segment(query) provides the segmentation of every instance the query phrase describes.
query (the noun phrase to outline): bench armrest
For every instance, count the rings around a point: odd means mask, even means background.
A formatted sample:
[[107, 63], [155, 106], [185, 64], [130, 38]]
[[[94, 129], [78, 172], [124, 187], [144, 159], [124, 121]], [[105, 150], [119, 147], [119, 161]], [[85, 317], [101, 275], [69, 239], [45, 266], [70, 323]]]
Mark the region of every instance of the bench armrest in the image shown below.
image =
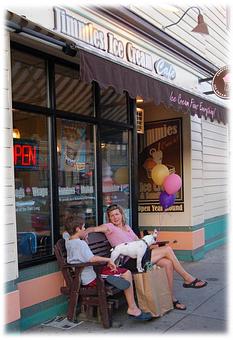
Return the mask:
[[86, 262], [82, 263], [68, 264], [64, 265], [64, 268], [82, 268], [90, 266], [101, 266], [106, 265], [106, 262], [102, 261], [97, 261], [99, 262]]
[[66, 268], [70, 268], [74, 270], [77, 275], [80, 275], [82, 270], [86, 267], [92, 266], [97, 276], [97, 278], [99, 278], [101, 273], [101, 269], [105, 266], [106, 266], [106, 262], [102, 261], [97, 261], [99, 262], [89, 262], [73, 264], [68, 264], [63, 267]]

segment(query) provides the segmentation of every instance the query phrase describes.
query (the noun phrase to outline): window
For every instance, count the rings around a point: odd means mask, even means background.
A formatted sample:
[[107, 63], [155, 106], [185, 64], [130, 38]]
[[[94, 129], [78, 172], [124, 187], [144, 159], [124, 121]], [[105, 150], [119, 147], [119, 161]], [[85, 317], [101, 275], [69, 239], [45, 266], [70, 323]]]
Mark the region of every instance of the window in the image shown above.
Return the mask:
[[39, 106], [47, 106], [47, 94], [46, 71], [46, 64], [44, 60], [24, 52], [12, 49], [12, 90], [13, 101], [16, 101], [24, 103], [31, 104]]
[[60, 110], [72, 112], [87, 116], [93, 116], [93, 107], [94, 109], [93, 101], [92, 86], [84, 83], [80, 81], [79, 75], [78, 66], [72, 68], [65, 66], [60, 65], [56, 64], [55, 67], [55, 77], [56, 99], [56, 109]]
[[108, 89], [101, 89], [100, 106], [100, 110], [101, 118], [102, 118], [123, 123], [127, 123], [128, 122], [127, 113], [127, 106], [126, 95], [124, 94], [120, 94], [116, 93], [114, 89], [110, 87], [106, 88]]
[[14, 138], [14, 155], [15, 177], [15, 190], [16, 212], [17, 231], [18, 249], [19, 263], [29, 260], [49, 255], [52, 253], [51, 234], [52, 236], [51, 213], [50, 184], [49, 156], [48, 135], [48, 128], [47, 117], [42, 116], [32, 113], [14, 110], [13, 119], [14, 129], [18, 130], [18, 138]]
[[[101, 89], [81, 82], [79, 75], [79, 65], [68, 63], [54, 56], [48, 56], [40, 52], [40, 57], [36, 57], [36, 51], [24, 48], [12, 43], [13, 136], [14, 146], [16, 218], [18, 247], [18, 255], [20, 267], [25, 267], [41, 262], [46, 262], [53, 253], [53, 246], [64, 230], [64, 219], [71, 212], [75, 219], [78, 212], [85, 213], [85, 227], [97, 225], [102, 222], [102, 213], [110, 203], [120, 203], [125, 210], [130, 224], [131, 220], [129, 149], [130, 132], [128, 128], [127, 94], [117, 94], [113, 88]], [[98, 159], [98, 165], [95, 157], [99, 153], [103, 154]], [[98, 111], [98, 115], [94, 117], [95, 107]], [[95, 149], [101, 144], [101, 149]], [[96, 142], [97, 135], [100, 141]], [[103, 182], [101, 182], [101, 171]]]
[[140, 134], [144, 134], [144, 110], [140, 108], [137, 108], [136, 112], [137, 114], [137, 133]]
[[95, 159], [93, 135], [94, 127], [85, 123], [81, 123], [64, 119], [57, 119], [57, 142], [58, 164], [59, 207], [60, 219], [60, 234], [64, 231], [63, 222], [67, 212], [72, 212], [73, 216], [80, 211], [85, 213], [86, 220], [85, 222], [86, 226], [92, 225], [96, 225], [97, 221], [96, 212], [96, 199], [95, 176]]
[[103, 212], [105, 212], [107, 206], [116, 203], [121, 205], [124, 209], [126, 213], [128, 223], [132, 222], [131, 221], [130, 208], [130, 194], [129, 161], [129, 133], [127, 130], [121, 131], [111, 128], [106, 127], [101, 130], [101, 141], [102, 163], [102, 181], [103, 203]]

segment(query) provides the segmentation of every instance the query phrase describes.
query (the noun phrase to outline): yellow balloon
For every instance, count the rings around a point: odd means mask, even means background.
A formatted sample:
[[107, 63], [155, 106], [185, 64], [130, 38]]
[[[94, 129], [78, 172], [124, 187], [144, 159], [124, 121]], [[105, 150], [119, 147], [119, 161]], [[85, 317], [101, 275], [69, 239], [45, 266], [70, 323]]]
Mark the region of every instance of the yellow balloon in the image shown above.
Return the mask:
[[128, 168], [126, 167], [120, 167], [122, 168], [118, 168], [115, 173], [114, 179], [116, 184], [128, 184]]
[[169, 174], [169, 170], [168, 169], [165, 165], [161, 164], [157, 164], [152, 170], [151, 175], [152, 179], [156, 185], [162, 185], [165, 179]]

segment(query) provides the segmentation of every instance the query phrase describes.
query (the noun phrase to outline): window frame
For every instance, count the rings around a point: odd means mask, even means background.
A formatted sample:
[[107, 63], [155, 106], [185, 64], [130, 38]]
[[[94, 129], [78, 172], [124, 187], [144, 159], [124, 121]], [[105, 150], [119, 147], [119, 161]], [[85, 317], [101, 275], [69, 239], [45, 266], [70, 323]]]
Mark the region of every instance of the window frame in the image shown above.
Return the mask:
[[[59, 203], [57, 172], [57, 153], [56, 118], [61, 118], [93, 124], [96, 142], [95, 146], [96, 176], [97, 219], [99, 224], [103, 223], [102, 201], [102, 162], [100, 150], [100, 127], [105, 126], [114, 127], [118, 129], [126, 129], [130, 132], [129, 150], [133, 148], [133, 152], [129, 152], [129, 166], [131, 167], [130, 196], [130, 207], [132, 210], [132, 226], [134, 231], [138, 234], [137, 221], [137, 198], [134, 194], [138, 191], [133, 184], [137, 178], [137, 159], [135, 151], [137, 150], [136, 115], [136, 110], [135, 101], [129, 97], [128, 93], [125, 92], [128, 119], [128, 123], [122, 123], [101, 118], [99, 109], [100, 97], [100, 89], [98, 83], [92, 82], [94, 112], [94, 116], [86, 116], [72, 112], [57, 110], [56, 105], [55, 80], [55, 64], [60, 64], [65, 66], [79, 68], [79, 64], [67, 61], [47, 53], [15, 42], [11, 42], [11, 49], [16, 49], [39, 57], [45, 60], [47, 69], [47, 84], [48, 98], [49, 102], [47, 107], [38, 106], [20, 102], [12, 101], [12, 108], [47, 116], [49, 121], [48, 138], [49, 138], [50, 154], [50, 183], [52, 204], [51, 205], [51, 220], [53, 224], [51, 228], [52, 234], [52, 250], [54, 245], [60, 237], [59, 232], [60, 228], [58, 207]], [[20, 269], [31, 267], [35, 265], [46, 263], [54, 261], [55, 257], [54, 252], [53, 254], [39, 258], [23, 262], [18, 265]]]

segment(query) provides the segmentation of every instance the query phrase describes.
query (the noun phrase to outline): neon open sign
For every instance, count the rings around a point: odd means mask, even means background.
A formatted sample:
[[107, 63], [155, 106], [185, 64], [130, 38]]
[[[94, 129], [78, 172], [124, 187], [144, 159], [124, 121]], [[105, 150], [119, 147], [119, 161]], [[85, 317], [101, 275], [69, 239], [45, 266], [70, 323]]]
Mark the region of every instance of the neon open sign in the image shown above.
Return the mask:
[[23, 169], [36, 170], [38, 169], [39, 151], [38, 145], [35, 141], [31, 140], [19, 139], [14, 139], [14, 165], [16, 169]]

